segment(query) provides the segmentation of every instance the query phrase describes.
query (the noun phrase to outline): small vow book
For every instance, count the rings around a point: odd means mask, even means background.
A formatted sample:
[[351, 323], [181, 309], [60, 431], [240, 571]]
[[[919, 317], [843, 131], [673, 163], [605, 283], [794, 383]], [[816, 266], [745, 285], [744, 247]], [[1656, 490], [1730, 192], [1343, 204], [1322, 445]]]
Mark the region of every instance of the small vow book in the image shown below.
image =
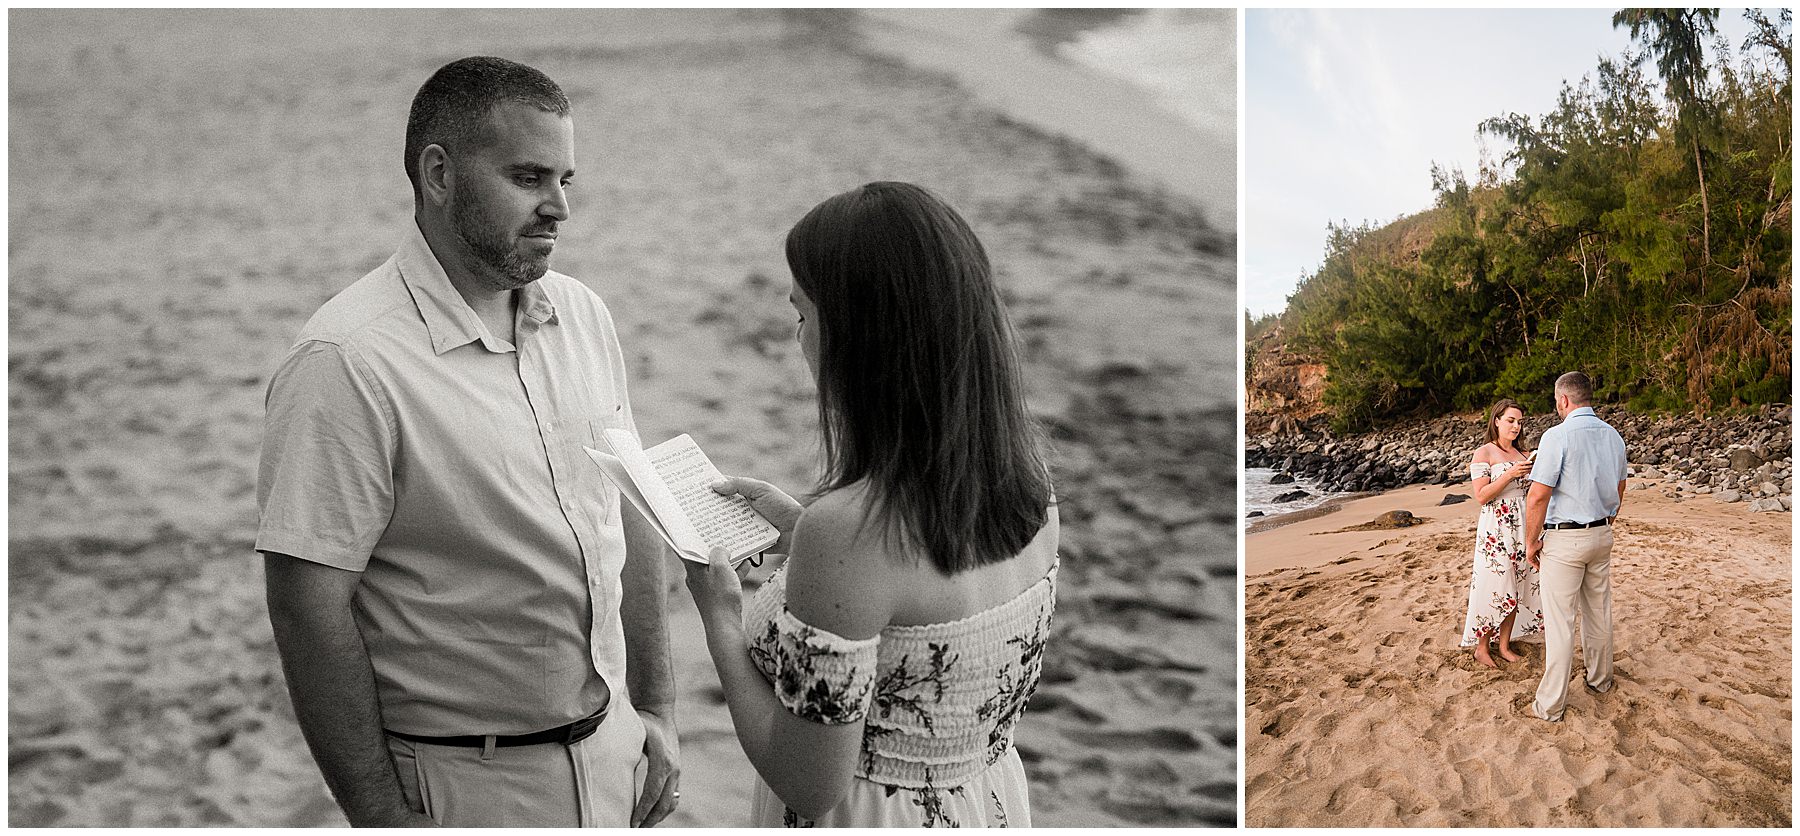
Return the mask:
[[733, 566], [773, 545], [779, 538], [779, 531], [741, 496], [724, 496], [710, 489], [710, 483], [723, 477], [687, 433], [644, 450], [631, 432], [611, 427], [602, 433], [607, 452], [584, 446], [584, 450], [676, 553], [684, 559], [705, 564], [712, 546], [726, 548]]

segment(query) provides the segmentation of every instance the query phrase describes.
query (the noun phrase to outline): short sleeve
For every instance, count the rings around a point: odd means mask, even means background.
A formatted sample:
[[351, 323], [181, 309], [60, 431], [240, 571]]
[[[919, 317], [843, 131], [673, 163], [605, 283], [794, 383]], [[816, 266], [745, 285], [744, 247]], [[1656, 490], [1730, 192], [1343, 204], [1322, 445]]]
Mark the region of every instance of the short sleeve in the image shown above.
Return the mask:
[[638, 433], [628, 392], [626, 365], [618, 338], [616, 327], [609, 311], [595, 294], [595, 300], [604, 324], [604, 347], [607, 363], [614, 379], [617, 383], [617, 396], [619, 401], [622, 421], [634, 435]]
[[844, 725], [862, 720], [871, 705], [880, 636], [857, 641], [806, 624], [783, 608], [761, 632], [751, 637], [750, 652], [753, 662], [774, 685], [777, 698], [787, 710], [802, 719], [827, 725]]
[[384, 395], [352, 350], [332, 343], [310, 340], [295, 347], [272, 378], [266, 395], [264, 429], [258, 472], [259, 526], [255, 550], [280, 553], [350, 571], [362, 571], [390, 520], [394, 502], [393, 466], [398, 438]]
[[601, 415], [600, 421], [604, 426], [628, 429], [634, 436], [638, 434], [627, 386], [627, 366], [619, 340], [616, 324], [603, 299], [585, 284], [567, 277], [562, 277], [566, 304], [578, 307], [584, 312], [579, 321], [591, 323], [594, 333], [584, 335], [584, 345], [598, 346], [600, 353], [599, 362], [605, 366], [605, 378], [610, 384], [606, 395], [617, 401], [617, 409], [613, 415]]
[[1491, 478], [1492, 473], [1490, 463], [1475, 461], [1470, 464], [1469, 471], [1471, 479]]
[[1532, 481], [1554, 488], [1558, 484], [1565, 457], [1565, 446], [1562, 441], [1562, 434], [1553, 430], [1544, 434], [1535, 458], [1533, 468], [1528, 478]]

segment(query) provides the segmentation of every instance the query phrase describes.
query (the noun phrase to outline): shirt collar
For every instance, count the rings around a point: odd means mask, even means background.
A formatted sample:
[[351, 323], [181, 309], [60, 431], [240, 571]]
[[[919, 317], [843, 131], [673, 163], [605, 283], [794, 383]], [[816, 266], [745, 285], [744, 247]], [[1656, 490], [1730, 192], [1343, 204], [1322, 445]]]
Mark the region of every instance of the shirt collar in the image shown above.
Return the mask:
[[1571, 411], [1564, 421], [1569, 420], [1583, 415], [1597, 417], [1597, 415], [1592, 407], [1584, 406]]
[[[472, 342], [480, 342], [490, 352], [505, 353], [516, 349], [491, 334], [452, 283], [415, 222], [408, 222], [397, 258], [399, 272], [419, 311], [431, 339], [434, 352], [439, 355]], [[556, 310], [538, 281], [534, 281], [520, 290], [518, 300], [520, 316], [536, 326], [557, 324]]]

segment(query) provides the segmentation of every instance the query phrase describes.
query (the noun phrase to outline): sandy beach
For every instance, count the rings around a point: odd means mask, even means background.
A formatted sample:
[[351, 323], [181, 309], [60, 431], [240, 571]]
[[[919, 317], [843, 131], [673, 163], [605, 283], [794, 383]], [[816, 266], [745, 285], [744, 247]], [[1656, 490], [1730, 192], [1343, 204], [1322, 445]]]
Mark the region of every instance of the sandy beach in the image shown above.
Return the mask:
[[[1626, 493], [1613, 559], [1617, 688], [1601, 696], [1573, 684], [1564, 722], [1549, 725], [1528, 715], [1542, 668], [1542, 643], [1524, 644], [1525, 660], [1486, 670], [1458, 645], [1466, 604], [1477, 507], [1469, 502], [1439, 507], [1447, 493], [1470, 494], [1467, 485], [1401, 489], [1342, 502], [1336, 510], [1254, 528], [1246, 539], [1246, 824], [1250, 826], [1565, 826], [1792, 826], [1790, 513], [1755, 513], [1705, 497], [1671, 500], [1655, 484]], [[1402, 529], [1344, 531], [1393, 510], [1408, 510], [1426, 522]]]
[[[1029, 402], [1052, 432], [1063, 521], [1063, 585], [1042, 684], [1018, 730], [1038, 826], [1232, 824], [1236, 818], [1235, 259], [1198, 202], [1099, 152], [985, 103], [947, 76], [862, 50], [831, 15], [563, 10], [550, 12], [12, 12], [9, 39], [9, 823], [18, 826], [342, 825], [294, 723], [269, 632], [255, 539], [255, 471], [266, 378], [317, 305], [388, 257], [411, 210], [399, 149], [409, 99], [430, 70], [464, 54], [496, 54], [533, 64], [561, 82], [575, 103], [578, 188], [552, 267], [589, 283], [608, 303], [621, 330], [638, 426], [649, 443], [690, 432], [721, 468], [803, 491], [814, 479], [814, 400], [793, 335], [780, 237], [816, 201], [872, 179], [903, 179], [931, 187], [960, 209], [983, 238], [1024, 345]], [[685, 796], [671, 826], [745, 825], [752, 772], [735, 742], [685, 589], [673, 594]]]

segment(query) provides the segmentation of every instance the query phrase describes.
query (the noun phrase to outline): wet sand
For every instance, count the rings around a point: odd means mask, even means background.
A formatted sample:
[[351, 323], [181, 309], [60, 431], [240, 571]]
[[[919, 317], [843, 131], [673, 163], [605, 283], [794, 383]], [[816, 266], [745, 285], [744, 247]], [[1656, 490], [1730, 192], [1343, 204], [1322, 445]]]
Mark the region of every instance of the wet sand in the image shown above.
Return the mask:
[[[1248, 535], [1246, 542], [1246, 824], [1250, 826], [1593, 826], [1791, 826], [1791, 514], [1757, 513], [1705, 497], [1676, 502], [1651, 489], [1627, 492], [1613, 557], [1616, 688], [1597, 696], [1573, 682], [1564, 721], [1550, 725], [1528, 715], [1543, 666], [1542, 643], [1523, 644], [1524, 660], [1485, 670], [1458, 646], [1466, 605], [1477, 505], [1437, 506], [1444, 493], [1471, 493], [1464, 486], [1402, 489], [1344, 503], [1339, 510]], [[1342, 531], [1391, 510], [1406, 510], [1428, 521], [1400, 530]]]
[[[1055, 131], [1118, 160], [1131, 175], [1199, 203], [1213, 227], [1235, 231], [1237, 202], [1235, 118], [1227, 130], [1201, 131], [1159, 104], [1151, 93], [1118, 77], [1096, 72], [1056, 56], [1054, 47], [1077, 36], [1084, 28], [1115, 23], [1120, 11], [1116, 10], [939, 9], [869, 10], [863, 30], [868, 48], [920, 68], [949, 73], [983, 104], [1025, 122]], [[1236, 78], [1222, 78], [1219, 83], [1235, 90]]]
[[[1065, 138], [996, 112], [948, 78], [853, 48], [813, 18], [775, 13], [574, 11], [519, 12], [13, 13], [10, 40], [9, 823], [16, 825], [341, 825], [294, 724], [270, 638], [253, 540], [255, 466], [266, 380], [303, 322], [324, 300], [389, 256], [411, 204], [398, 153], [409, 98], [432, 69], [463, 54], [499, 54], [536, 65], [562, 83], [575, 103], [579, 185], [553, 267], [586, 281], [607, 300], [622, 331], [637, 422], [648, 440], [691, 432], [720, 467], [802, 491], [814, 477], [814, 400], [792, 338], [780, 236], [816, 201], [871, 179], [924, 183], [963, 211], [984, 239], [1023, 342], [1030, 405], [1053, 431], [1064, 526], [1064, 585], [1041, 688], [1017, 731], [1039, 825], [1232, 824], [1236, 810], [1234, 263], [1199, 207]], [[674, 826], [746, 824], [750, 770], [736, 744], [684, 590], [672, 611], [686, 780]]]

